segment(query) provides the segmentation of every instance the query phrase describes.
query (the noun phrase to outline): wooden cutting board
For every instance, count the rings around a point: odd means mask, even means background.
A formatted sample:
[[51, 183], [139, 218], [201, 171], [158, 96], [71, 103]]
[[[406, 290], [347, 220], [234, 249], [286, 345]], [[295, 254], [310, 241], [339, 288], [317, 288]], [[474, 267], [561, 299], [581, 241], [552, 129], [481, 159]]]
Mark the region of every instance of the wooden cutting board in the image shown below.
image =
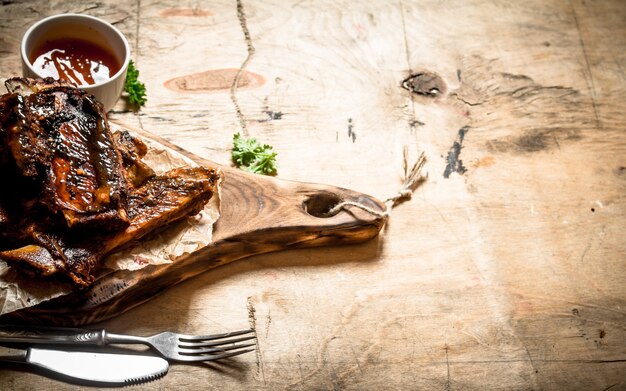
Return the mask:
[[239, 259], [258, 254], [288, 249], [358, 243], [371, 239], [378, 234], [384, 223], [384, 218], [358, 208], [349, 206], [331, 217], [323, 214], [338, 203], [344, 201], [356, 202], [381, 213], [386, 209], [382, 202], [368, 195], [342, 188], [320, 184], [296, 182], [244, 172], [238, 169], [220, 165], [197, 156], [155, 135], [139, 129], [129, 129], [143, 137], [148, 138], [186, 156], [201, 165], [220, 168], [223, 174], [220, 217], [214, 226], [212, 243], [170, 264], [146, 267], [136, 271], [120, 270], [101, 277], [88, 289], [45, 302], [35, 306], [4, 315], [4, 321], [66, 325], [82, 325], [111, 318], [147, 301], [167, 288], [206, 271]]

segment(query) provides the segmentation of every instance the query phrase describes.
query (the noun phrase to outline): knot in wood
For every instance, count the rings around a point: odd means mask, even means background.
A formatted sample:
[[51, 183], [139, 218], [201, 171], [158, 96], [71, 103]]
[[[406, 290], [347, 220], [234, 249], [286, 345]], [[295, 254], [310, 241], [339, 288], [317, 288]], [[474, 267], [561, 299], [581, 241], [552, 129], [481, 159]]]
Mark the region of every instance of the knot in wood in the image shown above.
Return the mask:
[[441, 77], [434, 73], [425, 71], [423, 72], [419, 72], [411, 75], [402, 81], [401, 86], [412, 93], [430, 98], [435, 98], [446, 93], [447, 87], [445, 83]]

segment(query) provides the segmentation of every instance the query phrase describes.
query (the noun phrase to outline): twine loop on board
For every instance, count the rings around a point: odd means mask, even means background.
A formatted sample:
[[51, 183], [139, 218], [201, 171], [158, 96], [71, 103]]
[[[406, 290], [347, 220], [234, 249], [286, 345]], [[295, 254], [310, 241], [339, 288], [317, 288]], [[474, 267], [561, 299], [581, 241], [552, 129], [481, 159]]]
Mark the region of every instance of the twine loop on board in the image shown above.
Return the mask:
[[401, 202], [411, 199], [413, 193], [420, 183], [426, 179], [427, 175], [422, 175], [422, 169], [426, 162], [425, 152], [421, 152], [416, 162], [409, 168], [408, 148], [405, 146], [403, 152], [403, 160], [404, 178], [402, 186], [395, 194], [384, 201], [385, 207], [384, 211], [380, 211], [358, 202], [350, 201], [343, 201], [338, 203], [326, 212], [325, 215], [330, 216], [337, 214], [341, 210], [348, 206], [356, 207], [378, 217], [387, 219], [390, 215], [392, 209]]

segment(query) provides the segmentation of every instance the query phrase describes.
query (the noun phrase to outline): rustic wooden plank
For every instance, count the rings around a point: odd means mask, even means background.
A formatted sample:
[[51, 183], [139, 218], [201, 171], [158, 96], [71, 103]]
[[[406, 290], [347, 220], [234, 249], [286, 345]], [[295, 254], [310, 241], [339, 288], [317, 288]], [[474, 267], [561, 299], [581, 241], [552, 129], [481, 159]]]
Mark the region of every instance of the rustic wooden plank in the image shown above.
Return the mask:
[[[258, 256], [204, 273], [120, 317], [102, 324], [114, 330], [146, 334], [168, 328], [186, 332], [210, 332], [255, 325], [259, 339], [258, 353], [212, 368], [177, 366], [163, 380], [137, 389], [183, 386], [226, 389], [582, 389], [620, 389], [626, 387], [624, 288], [625, 141], [624, 128], [626, 13], [621, 1], [531, 1], [518, 4], [502, 1], [315, 2], [258, 2], [242, 0], [244, 19], [255, 50], [236, 95], [249, 134], [273, 145], [279, 153], [279, 178], [341, 186], [385, 199], [399, 188], [403, 145], [427, 151], [429, 177], [411, 201], [397, 207], [379, 239], [358, 246], [291, 251]], [[149, 88], [149, 104], [135, 115], [120, 102], [110, 117], [156, 133], [200, 155], [227, 166], [233, 132], [242, 131], [228, 83], [247, 57], [247, 46], [235, 2], [136, 2], [125, 6], [106, 1], [91, 5], [24, 2], [3, 6], [0, 12], [0, 70], [19, 73], [18, 37], [32, 21], [55, 10], [81, 10], [116, 21], [133, 43], [135, 57]], [[23, 373], [0, 372], [0, 385], [24, 390], [41, 385], [70, 390], [75, 387]], [[402, 81], [415, 73], [436, 74], [440, 79], [421, 77], [406, 85], [420, 94], [401, 88]]]

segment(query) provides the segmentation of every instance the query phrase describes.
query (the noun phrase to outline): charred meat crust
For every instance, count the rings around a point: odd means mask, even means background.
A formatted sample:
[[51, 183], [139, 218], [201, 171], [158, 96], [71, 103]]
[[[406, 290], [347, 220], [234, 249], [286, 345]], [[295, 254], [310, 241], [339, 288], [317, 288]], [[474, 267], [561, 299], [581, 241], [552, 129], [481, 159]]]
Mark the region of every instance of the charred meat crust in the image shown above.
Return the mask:
[[49, 89], [60, 87], [75, 88], [73, 84], [63, 80], [56, 80], [50, 77], [39, 79], [15, 77], [5, 81], [5, 85], [9, 93], [13, 93], [24, 96], [27, 96], [31, 94], [36, 93]]
[[37, 244], [32, 244], [15, 249], [0, 252], [0, 258], [11, 264], [23, 264], [31, 270], [37, 270], [43, 275], [50, 275], [60, 271], [66, 274], [79, 286], [88, 286], [93, 282], [94, 274], [102, 258], [112, 251], [155, 230], [181, 218], [197, 214], [214, 194], [219, 176], [216, 170], [202, 167], [176, 169], [150, 179], [142, 186], [131, 193], [128, 208], [130, 223], [124, 231], [89, 237], [70, 236], [60, 237], [42, 235], [38, 236]]
[[141, 160], [146, 154], [148, 150], [147, 146], [138, 138], [133, 136], [127, 131], [116, 131], [113, 135], [117, 148], [120, 153], [127, 177], [127, 182], [134, 187], [139, 187], [148, 179], [155, 175], [154, 171], [146, 164]]
[[10, 79], [6, 84], [10, 92], [0, 97], [0, 180], [15, 183], [14, 192], [0, 191], [0, 258], [20, 270], [40, 276], [66, 276], [78, 287], [87, 287], [93, 282], [103, 257], [114, 250], [176, 220], [198, 213], [214, 194], [220, 175], [216, 170], [200, 167], [175, 169], [159, 176], [141, 160], [147, 152], [147, 147], [142, 141], [126, 132], [111, 133], [101, 105], [91, 95], [62, 83], [50, 80]]
[[8, 151], [21, 175], [40, 185], [40, 202], [52, 212], [62, 215], [68, 226], [114, 230], [127, 226], [128, 220], [124, 211], [128, 191], [123, 172], [120, 153], [116, 149], [102, 106], [90, 95], [81, 90], [61, 85], [55, 85], [47, 88], [39, 87], [38, 92], [27, 95], [16, 94], [10, 98], [1, 117]]

